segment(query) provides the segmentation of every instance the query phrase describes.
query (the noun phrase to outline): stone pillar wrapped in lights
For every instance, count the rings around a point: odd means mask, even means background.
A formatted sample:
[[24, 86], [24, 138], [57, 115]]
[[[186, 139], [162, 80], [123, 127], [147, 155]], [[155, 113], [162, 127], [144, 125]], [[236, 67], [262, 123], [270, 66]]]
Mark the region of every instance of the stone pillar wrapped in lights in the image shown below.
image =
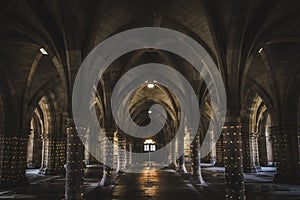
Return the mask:
[[[204, 157], [201, 159], [201, 162], [205, 163], [209, 163], [213, 165], [216, 163], [216, 154], [215, 143], [215, 139], [214, 132], [212, 131], [208, 132], [207, 131], [206, 135], [202, 135], [202, 137], [209, 137], [210, 141], [208, 146], [202, 146], [202, 148], [204, 152], [208, 152], [208, 154]], [[200, 137], [200, 141], [203, 140], [205, 139]], [[202, 129], [201, 132], [203, 129], [202, 127]], [[205, 148], [207, 149], [204, 149]]]
[[205, 183], [202, 177], [201, 171], [200, 160], [200, 135], [198, 130], [190, 146], [191, 153], [190, 151], [191, 163], [191, 176], [189, 181], [194, 184], [200, 184], [205, 185]]
[[223, 139], [223, 135], [220, 135], [219, 139], [217, 141], [215, 146], [216, 150], [216, 161], [215, 165], [221, 167], [225, 166], [224, 165], [223, 155], [224, 151], [223, 142], [224, 144]]
[[243, 171], [249, 173], [254, 173], [258, 172], [260, 168], [258, 166], [258, 160], [256, 163], [256, 158], [254, 157], [258, 157], [258, 149], [257, 142], [255, 145], [255, 141], [254, 137], [256, 137], [256, 134], [244, 132], [243, 134], [242, 132], [242, 146], [244, 150], [243, 153]]
[[100, 181], [100, 185], [102, 186], [113, 185], [115, 184], [115, 180], [113, 170], [113, 162], [114, 144], [114, 135], [115, 129], [107, 128], [101, 130], [104, 131], [106, 136], [108, 140], [107, 140], [104, 145], [105, 145], [104, 163], [103, 174], [102, 180]]
[[245, 191], [243, 171], [242, 155], [242, 151], [241, 128], [241, 124], [234, 122], [226, 122], [223, 128], [224, 146], [224, 157], [225, 171], [226, 187], [227, 185], [226, 192], [226, 199], [245, 199]]
[[29, 131], [26, 131], [26, 132], [17, 137], [16, 138], [16, 156], [17, 160], [16, 161], [17, 177], [16, 182], [17, 180], [17, 186], [18, 184], [23, 185], [28, 185], [28, 181], [26, 176], [27, 160], [27, 151], [28, 139], [28, 135]]
[[68, 119], [67, 122], [67, 154], [66, 171], [65, 194], [65, 199], [68, 200], [76, 200], [83, 199], [84, 191], [83, 192], [84, 174], [84, 165], [83, 161], [84, 155], [84, 147], [82, 142], [80, 139], [79, 134], [83, 134], [85, 130], [85, 128], [81, 127], [75, 127], [75, 125], [73, 119]]
[[88, 127], [87, 131], [85, 145], [86, 150], [84, 154], [85, 162], [86, 165], [98, 164], [99, 163], [97, 159], [93, 156], [95, 155], [99, 155], [98, 151], [100, 150], [98, 149], [97, 148], [97, 142], [94, 142], [98, 140], [98, 135], [94, 134], [93, 134], [89, 131], [91, 131]]
[[27, 150], [28, 136], [30, 131], [26, 129], [27, 130], [16, 131], [16, 133], [14, 134], [0, 135], [0, 187], [6, 187], [21, 186], [28, 185], [28, 181], [26, 176], [27, 160]]
[[177, 153], [176, 148], [176, 142], [175, 140], [171, 142], [170, 143], [170, 167], [176, 169], [177, 169], [178, 165], [177, 164], [176, 157]]
[[186, 167], [185, 167], [184, 150], [184, 138], [177, 138], [177, 143], [178, 153], [177, 155], [179, 156], [177, 160], [178, 160], [177, 172], [180, 173], [184, 174], [187, 173]]
[[119, 173], [124, 173], [126, 170], [126, 144], [125, 135], [122, 131], [118, 130], [118, 135], [117, 133], [118, 141], [118, 166], [116, 172]]
[[54, 171], [58, 173], [58, 174], [65, 173], [65, 169], [64, 166], [66, 162], [66, 138], [68, 137], [64, 137], [63, 135], [58, 137], [57, 137], [55, 141], [56, 141], [55, 146], [55, 166]]
[[290, 127], [274, 126], [270, 128], [271, 134], [274, 139], [274, 154], [276, 165], [276, 174], [274, 178], [275, 182], [283, 183], [300, 184], [299, 158], [299, 151], [298, 140], [297, 127]]
[[126, 150], [127, 148], [126, 155], [126, 169], [130, 168], [132, 164], [132, 144], [131, 142], [127, 140], [126, 143]]
[[60, 174], [64, 174], [65, 172], [64, 166], [65, 160], [65, 141], [66, 140], [61, 137], [53, 135], [47, 134], [43, 134], [42, 138], [43, 142], [42, 165], [39, 172], [40, 174], [51, 175]]

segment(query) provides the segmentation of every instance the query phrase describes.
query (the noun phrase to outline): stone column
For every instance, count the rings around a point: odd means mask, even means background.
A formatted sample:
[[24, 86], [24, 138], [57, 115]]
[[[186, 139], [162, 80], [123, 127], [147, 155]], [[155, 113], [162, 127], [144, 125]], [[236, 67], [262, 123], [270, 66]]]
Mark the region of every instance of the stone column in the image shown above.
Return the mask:
[[253, 155], [253, 162], [256, 172], [259, 172], [261, 169], [259, 162], [259, 157], [258, 142], [258, 136], [259, 138], [258, 134], [253, 133], [253, 134], [250, 135], [251, 143], [252, 151], [251, 151]]
[[81, 140], [80, 139], [78, 134], [82, 134], [84, 130], [84, 128], [80, 127], [75, 127], [75, 125], [73, 119], [68, 119], [67, 122], [67, 154], [66, 171], [65, 194], [65, 199], [68, 200], [78, 200], [83, 199], [84, 191], [83, 192], [84, 174], [84, 166], [83, 162], [84, 154], [84, 148]]
[[41, 150], [42, 152], [41, 146], [42, 148], [42, 143], [41, 138], [39, 134], [35, 134], [33, 140], [33, 151], [32, 160], [33, 162], [31, 166], [33, 167], [31, 168], [36, 168], [41, 167], [41, 161], [42, 157]]
[[64, 166], [66, 162], [66, 137], [60, 136], [56, 138], [55, 147], [55, 160], [54, 171], [58, 174], [62, 174], [66, 172]]
[[268, 166], [268, 157], [269, 149], [267, 147], [267, 143], [268, 137], [264, 136], [259, 136], [258, 141], [258, 149], [259, 161], [259, 165], [262, 166]]
[[118, 136], [117, 134], [118, 138], [118, 166], [116, 172], [119, 173], [124, 173], [126, 170], [126, 142], [124, 133], [122, 133], [119, 129], [118, 132]]
[[[208, 163], [210, 163], [214, 165], [216, 162], [216, 154], [215, 139], [214, 132], [212, 131], [208, 132], [207, 133], [210, 138], [209, 149], [204, 149], [209, 152], [208, 153], [205, 157], [201, 159], [201, 162]], [[201, 138], [200, 136], [200, 140], [201, 142]]]
[[300, 184], [300, 173], [298, 169], [299, 163], [299, 152], [297, 139], [298, 141], [297, 132], [297, 127], [292, 127], [273, 126], [271, 129], [271, 133], [274, 140], [274, 155], [276, 164], [277, 172], [274, 179], [275, 182], [285, 183]]
[[299, 170], [297, 170], [299, 174], [300, 170], [300, 126], [297, 127], [297, 132], [298, 146], [297, 145], [298, 151], [298, 162], [297, 169]]
[[0, 187], [8, 187], [21, 186], [28, 185], [28, 181], [26, 177], [27, 159], [27, 150], [28, 136], [25, 134], [16, 136], [10, 135], [1, 135], [0, 138]]
[[126, 155], [126, 168], [130, 168], [132, 164], [132, 143], [130, 141], [126, 141], [126, 146], [127, 150]]
[[25, 134], [16, 138], [16, 145], [17, 159], [16, 164], [18, 172], [17, 178], [17, 182], [21, 184], [22, 185], [27, 185], [29, 184], [26, 176], [27, 160], [27, 153], [28, 139], [28, 135], [29, 131]]
[[42, 165], [39, 172], [41, 174], [49, 175], [64, 174], [65, 172], [64, 166], [65, 156], [65, 140], [60, 137], [52, 135], [53, 136], [49, 136], [49, 134], [46, 134], [42, 136], [43, 142]]
[[200, 159], [200, 135], [198, 130], [197, 133], [195, 137], [190, 146], [191, 168], [191, 173], [190, 182], [194, 184], [205, 184], [204, 180], [203, 180], [201, 172]]
[[170, 163], [170, 167], [176, 169], [177, 169], [178, 165], [177, 164], [176, 157], [177, 153], [176, 146], [176, 142], [175, 140], [172, 142], [170, 142], [170, 151], [171, 155], [170, 160], [171, 158]]
[[242, 142], [243, 150], [243, 168], [244, 172], [251, 173], [255, 173], [259, 171], [258, 162], [258, 145], [257, 138], [256, 134], [252, 133], [244, 133], [242, 137], [243, 144]]
[[245, 194], [244, 179], [243, 172], [242, 153], [241, 126], [239, 123], [233, 122], [226, 122], [223, 128], [224, 148], [224, 157], [225, 171], [226, 187], [227, 185], [226, 192], [226, 199], [245, 199]]
[[224, 150], [223, 145], [223, 135], [220, 135], [220, 136], [217, 142], [215, 147], [216, 149], [216, 161], [215, 165], [221, 167], [225, 166], [224, 165], [223, 156], [224, 158], [223, 153]]
[[178, 138], [177, 140], [177, 144], [178, 154], [176, 154], [180, 157], [176, 160], [178, 160], [178, 166], [176, 171], [179, 173], [183, 173], [183, 174], [187, 173], [186, 167], [185, 167], [184, 150], [184, 138]]
[[98, 137], [95, 137], [95, 135], [91, 133], [90, 132], [89, 128], [87, 131], [85, 145], [86, 149], [85, 154], [85, 164], [87, 165], [100, 163], [98, 161], [93, 155], [97, 155], [97, 142], [94, 142], [98, 140]]
[[104, 186], [108, 185], [112, 185], [116, 183], [115, 182], [113, 171], [113, 154], [114, 144], [113, 146], [114, 138], [114, 134], [115, 130], [113, 129], [107, 129], [102, 129], [102, 131], [104, 131], [108, 139], [105, 143], [105, 148], [104, 163], [105, 165], [103, 171], [103, 175], [100, 185]]
[[39, 171], [40, 174], [44, 174], [46, 167], [47, 169], [49, 153], [48, 147], [49, 149], [49, 145], [48, 140], [49, 142], [48, 134], [42, 134], [41, 138], [42, 140], [42, 154], [41, 167]]

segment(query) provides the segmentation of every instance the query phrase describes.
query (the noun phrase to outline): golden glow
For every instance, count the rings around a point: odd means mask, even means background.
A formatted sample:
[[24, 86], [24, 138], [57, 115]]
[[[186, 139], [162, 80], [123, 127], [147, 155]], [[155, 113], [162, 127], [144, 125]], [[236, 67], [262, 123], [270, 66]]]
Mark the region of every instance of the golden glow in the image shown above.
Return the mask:
[[151, 139], [146, 139], [144, 143], [145, 144], [155, 144], [155, 141]]
[[146, 169], [146, 167], [140, 175], [139, 180], [141, 190], [144, 191], [145, 194], [150, 197], [154, 197], [157, 195], [159, 188], [159, 179], [157, 170], [153, 169]]
[[151, 89], [154, 88], [155, 84], [154, 86], [154, 83], [149, 83], [148, 82], [147, 87]]

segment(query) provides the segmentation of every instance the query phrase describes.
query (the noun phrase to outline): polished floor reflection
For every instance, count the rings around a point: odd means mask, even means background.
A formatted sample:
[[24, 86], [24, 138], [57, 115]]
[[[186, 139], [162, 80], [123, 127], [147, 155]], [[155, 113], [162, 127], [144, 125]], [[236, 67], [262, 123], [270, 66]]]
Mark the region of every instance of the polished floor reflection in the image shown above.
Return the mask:
[[[142, 173], [136, 173], [126, 174], [121, 177], [117, 185], [112, 188], [110, 193], [106, 192], [106, 199], [128, 199], [132, 200], [137, 199], [157, 199], [161, 200], [168, 199], [187, 199], [191, 200], [196, 199], [205, 199], [193, 186], [183, 179], [180, 175], [176, 174], [173, 170], [167, 169], [155, 170], [150, 167], [145, 167]], [[103, 188], [97, 188], [92, 192], [88, 195], [87, 199], [104, 199], [103, 194]]]
[[[102, 166], [91, 165], [86, 168], [84, 188], [85, 195], [87, 200], [106, 200], [119, 199], [123, 200], [148, 199], [188, 199], [194, 199], [223, 200], [225, 186], [224, 181], [224, 168], [220, 167], [202, 166], [202, 174], [208, 186], [192, 185], [188, 182], [189, 175], [183, 176], [178, 174], [173, 170], [169, 168], [165, 168], [160, 170], [154, 170], [145, 165], [143, 173], [138, 174], [128, 173], [118, 175], [117, 179], [118, 183], [114, 186], [101, 187], [97, 186], [101, 177]], [[48, 176], [37, 174], [38, 170], [27, 170], [27, 175], [29, 179], [30, 185], [21, 187], [0, 189], [0, 199], [23, 199], [46, 200], [60, 200], [64, 198], [65, 176]], [[300, 200], [300, 186], [296, 185], [280, 184], [272, 182], [275, 172], [275, 168], [263, 168], [263, 172], [249, 174], [245, 174], [246, 195], [248, 200]]]

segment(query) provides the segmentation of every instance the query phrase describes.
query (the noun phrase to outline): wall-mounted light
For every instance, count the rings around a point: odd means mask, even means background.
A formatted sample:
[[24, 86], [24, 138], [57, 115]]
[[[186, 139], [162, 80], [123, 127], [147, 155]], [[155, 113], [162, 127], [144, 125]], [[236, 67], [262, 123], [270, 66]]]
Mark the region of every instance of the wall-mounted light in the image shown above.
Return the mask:
[[44, 55], [48, 55], [48, 53], [42, 46], [40, 49], [40, 52]]
[[150, 110], [148, 110], [148, 114], [151, 114], [153, 112]]

